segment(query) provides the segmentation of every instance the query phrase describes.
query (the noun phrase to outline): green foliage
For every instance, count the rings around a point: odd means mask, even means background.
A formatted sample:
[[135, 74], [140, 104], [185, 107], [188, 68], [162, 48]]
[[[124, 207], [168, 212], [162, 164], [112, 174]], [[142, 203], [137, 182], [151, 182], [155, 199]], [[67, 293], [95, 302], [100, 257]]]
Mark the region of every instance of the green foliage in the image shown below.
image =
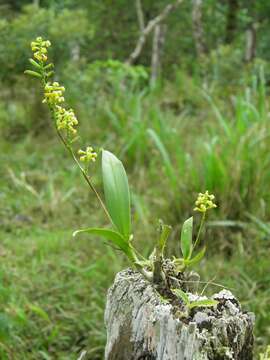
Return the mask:
[[182, 228], [181, 235], [181, 250], [185, 261], [186, 260], [190, 259], [190, 258], [192, 254], [192, 241], [193, 221], [193, 217], [191, 217], [185, 221]]
[[191, 266], [195, 265], [201, 261], [205, 255], [206, 249], [206, 247], [203, 247], [194, 257], [190, 259], [191, 258], [187, 259], [184, 259], [184, 264], [187, 266]]
[[[22, 73], [26, 66], [26, 62], [28, 51], [30, 41], [38, 35], [49, 37], [58, 45], [54, 48], [58, 54], [61, 53], [61, 56], [56, 58], [56, 63], [63, 66], [69, 60], [71, 52], [74, 46], [86, 44], [93, 36], [93, 28], [87, 19], [85, 12], [81, 9], [73, 10], [65, 9], [60, 12], [56, 12], [53, 8], [38, 8], [33, 5], [27, 5], [18, 16], [14, 18], [1, 20], [0, 25], [0, 35], [1, 39], [0, 50], [0, 79], [7, 81], [11, 81], [17, 74]], [[65, 29], [69, 29], [68, 33]]]
[[190, 310], [196, 307], [212, 307], [217, 305], [218, 303], [218, 301], [210, 299], [202, 299], [191, 301], [190, 300], [188, 296], [183, 290], [179, 289], [172, 289], [172, 291], [178, 298], [182, 300], [186, 307]]
[[99, 82], [101, 90], [114, 93], [117, 92], [121, 92], [124, 88], [128, 88], [130, 92], [141, 88], [144, 84], [145, 85], [148, 78], [148, 74], [146, 70], [143, 66], [132, 66], [113, 59], [103, 61], [96, 61], [91, 63], [88, 67], [87, 71], [86, 76], [88, 76], [89, 82]]
[[[78, 64], [70, 63], [63, 70], [63, 78], [70, 90], [69, 94], [73, 102], [83, 102], [88, 109], [95, 109], [113, 115], [110, 110], [113, 101], [118, 102], [120, 98], [124, 98], [127, 93], [139, 92], [147, 85], [148, 79], [148, 74], [146, 69], [142, 66], [131, 66], [116, 60], [110, 59], [108, 60], [99, 60], [83, 65], [78, 66]], [[119, 131], [123, 130], [121, 122], [120, 122], [115, 115], [110, 118], [114, 121], [114, 125]]]
[[131, 223], [130, 200], [130, 196], [128, 182], [125, 170], [122, 164], [113, 154], [108, 151], [103, 150], [102, 155], [102, 172], [106, 205], [108, 209], [110, 215], [114, 224], [123, 237], [128, 240], [131, 234]]
[[165, 166], [166, 172], [166, 174], [170, 180], [172, 185], [175, 190], [177, 186], [177, 178], [175, 170], [170, 159], [170, 157], [164, 145], [159, 137], [156, 132], [152, 129], [148, 129], [147, 131], [150, 136], [154, 141], [155, 144], [160, 152], [163, 161]]
[[179, 298], [183, 301], [185, 305], [189, 305], [190, 303], [189, 297], [188, 296], [183, 290], [179, 289], [172, 289], [172, 292]]
[[195, 307], [212, 307], [217, 305], [218, 303], [218, 301], [213, 300], [209, 299], [205, 299], [205, 300], [192, 301], [188, 306], [189, 309], [191, 309]]
[[167, 241], [171, 231], [171, 226], [165, 225], [160, 219], [159, 223], [160, 229], [160, 235], [157, 247], [158, 247], [158, 250], [163, 257], [165, 249], [165, 248], [167, 244]]

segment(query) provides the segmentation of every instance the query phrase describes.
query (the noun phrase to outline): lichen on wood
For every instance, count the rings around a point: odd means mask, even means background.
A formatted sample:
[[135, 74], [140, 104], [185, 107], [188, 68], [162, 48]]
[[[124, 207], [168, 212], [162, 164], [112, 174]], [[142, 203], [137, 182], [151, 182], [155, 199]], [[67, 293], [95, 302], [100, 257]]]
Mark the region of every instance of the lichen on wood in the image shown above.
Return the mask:
[[[242, 311], [240, 304], [230, 291], [223, 290], [211, 297], [219, 302], [215, 308], [204, 308], [200, 307], [192, 309], [186, 317], [181, 313], [181, 303], [180, 299], [178, 312], [176, 304], [164, 299], [156, 290], [152, 284], [146, 281], [140, 273], [127, 269], [118, 273], [112, 286], [108, 292], [105, 316], [105, 322], [107, 330], [107, 342], [105, 352], [105, 360], [219, 360], [226, 359], [251, 360], [253, 347], [253, 328], [254, 318], [253, 314]], [[198, 295], [187, 293], [191, 300]]]

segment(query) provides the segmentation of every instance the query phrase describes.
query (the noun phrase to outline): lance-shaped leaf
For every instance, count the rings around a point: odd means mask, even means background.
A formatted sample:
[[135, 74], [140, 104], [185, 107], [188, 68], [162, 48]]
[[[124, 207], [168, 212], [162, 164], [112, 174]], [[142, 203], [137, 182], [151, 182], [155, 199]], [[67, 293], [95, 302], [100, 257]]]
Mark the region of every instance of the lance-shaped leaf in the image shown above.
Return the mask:
[[182, 228], [181, 235], [181, 249], [184, 259], [189, 259], [192, 253], [192, 239], [193, 221], [193, 217], [191, 217], [185, 221]]
[[103, 183], [105, 196], [105, 200], [107, 208], [113, 222], [117, 229], [122, 235], [126, 239], [128, 239], [130, 235], [131, 222], [130, 209], [130, 195], [128, 181], [126, 173], [122, 163], [118, 158], [108, 151], [102, 150], [102, 167]]
[[132, 251], [130, 246], [129, 244], [120, 233], [110, 229], [94, 228], [85, 228], [87, 229], [82, 229], [78, 230], [73, 233], [73, 237], [81, 233], [88, 233], [94, 235], [100, 236], [110, 241], [116, 246], [122, 250], [130, 259], [131, 257]]
[[185, 305], [189, 306], [190, 302], [188, 295], [182, 290], [180, 289], [172, 289], [172, 292], [179, 298], [183, 300], [181, 301], [183, 301]]
[[190, 310], [191, 309], [195, 307], [212, 307], [217, 305], [218, 303], [218, 301], [210, 299], [205, 299], [196, 301], [191, 302], [188, 306]]

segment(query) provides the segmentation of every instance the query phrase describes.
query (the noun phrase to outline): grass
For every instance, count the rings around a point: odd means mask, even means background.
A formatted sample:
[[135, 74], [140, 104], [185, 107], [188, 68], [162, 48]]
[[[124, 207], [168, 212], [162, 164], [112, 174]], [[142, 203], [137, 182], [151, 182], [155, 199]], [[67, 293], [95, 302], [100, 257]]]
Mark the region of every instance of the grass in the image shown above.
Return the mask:
[[[0, 278], [0, 355], [1, 359], [78, 359], [80, 351], [86, 349], [90, 359], [102, 359], [105, 336], [103, 321], [103, 315], [106, 291], [113, 279], [113, 275], [124, 265], [116, 252], [103, 243], [81, 236], [74, 239], [71, 234], [84, 221], [97, 223], [102, 216], [99, 212], [95, 215], [96, 207], [91, 198], [85, 191], [84, 185], [73, 166], [56, 141], [52, 143], [48, 137], [46, 142], [40, 141], [38, 151], [33, 151], [33, 139], [27, 138], [14, 149], [14, 144], [5, 144], [2, 154], [3, 166], [1, 186], [3, 190], [1, 206], [2, 221], [0, 252], [1, 259]], [[13, 157], [13, 162], [7, 163], [4, 159]], [[43, 153], [49, 147], [52, 152]], [[111, 264], [108, 272], [107, 263]]]
[[[105, 95], [92, 111], [82, 102], [78, 108], [81, 122], [81, 146], [90, 144], [102, 146], [116, 153], [125, 163], [132, 189], [133, 223], [136, 244], [147, 255], [151, 250], [156, 234], [157, 220], [161, 218], [174, 227], [167, 253], [179, 253], [179, 225], [190, 215], [197, 192], [207, 190], [216, 193], [219, 207], [209, 220], [205, 235], [205, 241], [208, 247], [208, 256], [198, 269], [202, 275], [202, 280], [207, 281], [215, 277], [215, 281], [231, 288], [243, 303], [244, 308], [256, 314], [256, 345], [258, 350], [270, 343], [269, 312], [269, 249], [270, 220], [268, 211], [270, 199], [269, 182], [269, 133], [268, 96], [262, 79], [248, 88], [244, 87], [230, 99], [217, 97], [212, 93], [206, 95], [190, 81], [189, 97], [179, 93], [178, 84], [166, 84], [153, 90], [117, 92], [117, 96]], [[13, 123], [0, 145], [0, 200], [0, 259], [0, 359], [77, 359], [82, 350], [88, 351], [85, 359], [102, 359], [105, 339], [103, 316], [106, 292], [116, 272], [127, 265], [120, 255], [100, 240], [83, 236], [74, 239], [70, 236], [74, 230], [87, 226], [101, 226], [106, 221], [77, 171], [48, 126], [48, 120], [40, 110], [38, 124], [31, 132], [12, 135]], [[94, 176], [95, 185], [100, 188], [100, 176]], [[14, 106], [15, 118], [21, 107]], [[97, 162], [95, 172], [100, 167]]]
[[[70, 235], [72, 231], [50, 231], [42, 229], [30, 228], [32, 229], [16, 231], [16, 236], [20, 239], [19, 243], [14, 240], [14, 234], [6, 235], [1, 245], [1, 286], [0, 290], [1, 304], [0, 322], [1, 326], [0, 348], [1, 359], [77, 359], [82, 350], [87, 349], [89, 358], [101, 359], [105, 337], [103, 322], [103, 312], [106, 290], [113, 278], [113, 273], [119, 270], [122, 262], [117, 261], [115, 253], [108, 247], [102, 250], [89, 245], [89, 239], [84, 239], [74, 242]], [[108, 262], [112, 265], [109, 273], [104, 265]]]

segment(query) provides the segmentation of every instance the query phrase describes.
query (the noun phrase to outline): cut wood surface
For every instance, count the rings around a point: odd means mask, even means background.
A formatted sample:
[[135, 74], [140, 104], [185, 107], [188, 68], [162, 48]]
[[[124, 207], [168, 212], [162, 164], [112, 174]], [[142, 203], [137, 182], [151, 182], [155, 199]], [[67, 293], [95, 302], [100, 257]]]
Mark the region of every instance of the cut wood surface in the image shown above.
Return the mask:
[[[253, 358], [253, 328], [254, 318], [253, 314], [242, 311], [239, 303], [229, 290], [223, 290], [211, 297], [220, 303], [214, 308], [195, 308], [184, 318], [179, 306], [179, 312], [176, 306], [169, 303], [159, 295], [152, 285], [144, 279], [142, 275], [130, 269], [126, 269], [117, 274], [114, 283], [108, 292], [105, 316], [105, 322], [107, 330], [107, 342], [105, 352], [105, 360], [208, 360], [234, 359], [249, 360]], [[196, 295], [187, 293], [191, 301], [199, 299]]]

